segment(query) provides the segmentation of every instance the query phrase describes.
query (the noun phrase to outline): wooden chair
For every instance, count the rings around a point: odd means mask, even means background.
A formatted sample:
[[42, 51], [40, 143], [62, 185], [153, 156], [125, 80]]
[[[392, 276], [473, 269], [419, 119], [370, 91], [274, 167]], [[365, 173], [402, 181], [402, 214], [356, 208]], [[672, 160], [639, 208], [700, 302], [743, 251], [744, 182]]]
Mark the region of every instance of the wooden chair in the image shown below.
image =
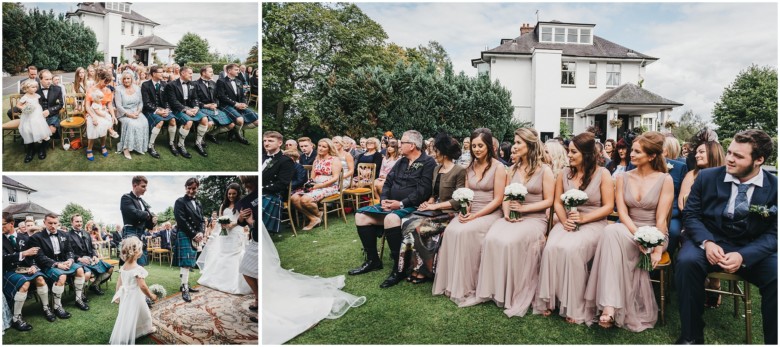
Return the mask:
[[[669, 284], [671, 277], [672, 264], [671, 257], [668, 251], [664, 251], [660, 260], [656, 267], [659, 277], [658, 281], [651, 279], [650, 282], [659, 284], [659, 301], [661, 321], [661, 325], [665, 325], [665, 315], [666, 305], [670, 298], [668, 297]], [[673, 205], [671, 205], [667, 215], [667, 230], [668, 230], [672, 217], [671, 218]]]
[[297, 237], [297, 230], [296, 232], [295, 222], [293, 219], [293, 214], [292, 205], [290, 201], [291, 193], [291, 185], [292, 184], [288, 185], [288, 190], [287, 199], [283, 204], [283, 209], [286, 210], [287, 214], [287, 219], [284, 219], [280, 221], [280, 223], [287, 222], [289, 222], [291, 227], [295, 237], [296, 235]]
[[[20, 119], [21, 112], [16, 110], [15, 108], [19, 100], [23, 95], [20, 94], [12, 94], [9, 98], [9, 103], [11, 110], [11, 120]], [[13, 136], [13, 142], [16, 142], [17, 139], [21, 137], [17, 127], [15, 128], [3, 129], [4, 136]]]
[[147, 252], [151, 254], [151, 259], [152, 263], [156, 258], [158, 261], [162, 267], [162, 262], [163, 258], [167, 258], [170, 267], [172, 263], [171, 251], [167, 249], [161, 248], [161, 238], [157, 237], [154, 237], [147, 240], [152, 245], [147, 247]]
[[313, 165], [303, 165], [304, 168], [307, 172], [307, 178], [311, 178], [313, 167]]
[[[344, 189], [343, 170], [339, 172], [338, 181], [338, 193], [322, 199], [318, 204], [319, 204], [323, 212], [324, 225], [326, 230], [328, 229], [328, 214], [332, 212], [338, 212], [340, 211], [345, 223], [346, 223], [346, 217], [344, 207], [344, 202], [343, 198], [344, 194]], [[338, 204], [338, 207], [329, 211], [328, 208], [328, 204], [332, 204]]]
[[738, 275], [724, 272], [712, 272], [706, 276], [711, 280], [725, 280], [728, 284], [728, 290], [705, 288], [705, 291], [719, 294], [732, 296], [734, 300], [734, 318], [739, 318], [739, 298], [745, 305], [744, 309], [745, 321], [745, 338], [746, 344], [752, 344], [752, 306], [751, 293], [750, 289], [751, 285], [745, 279]]
[[[360, 177], [359, 173], [367, 171], [364, 170], [370, 170], [369, 183], [368, 187], [353, 188], [344, 190], [345, 200], [353, 203], [355, 212], [363, 202], [368, 206], [372, 205], [375, 198], [373, 186], [376, 176], [376, 164], [372, 163], [358, 163], [356, 170], [357, 174], [353, 177], [353, 181], [355, 181]], [[370, 194], [371, 200], [364, 202], [360, 201], [362, 197]]]
[[61, 110], [60, 115], [61, 120], [60, 125], [62, 129], [61, 143], [64, 149], [64, 140], [66, 137], [66, 130], [73, 136], [77, 132], [79, 138], [83, 139], [86, 126], [86, 122], [83, 109], [79, 111], [79, 105], [83, 105], [84, 98], [84, 94], [69, 94], [65, 96], [65, 102], [64, 106]]

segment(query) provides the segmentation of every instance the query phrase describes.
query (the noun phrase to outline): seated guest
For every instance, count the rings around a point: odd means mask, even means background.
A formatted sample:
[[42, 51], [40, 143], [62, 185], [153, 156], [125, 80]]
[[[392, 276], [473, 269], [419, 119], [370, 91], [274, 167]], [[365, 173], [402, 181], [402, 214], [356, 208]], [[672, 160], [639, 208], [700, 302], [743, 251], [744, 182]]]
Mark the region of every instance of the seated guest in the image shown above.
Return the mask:
[[[302, 187], [304, 183], [308, 180], [308, 172], [302, 165], [298, 163], [299, 155], [298, 150], [288, 150], [283, 151], [283, 155], [287, 156], [293, 161], [295, 168], [295, 172], [292, 178], [291, 183], [291, 190], [294, 191]], [[286, 194], [281, 197], [286, 201]]]
[[295, 150], [297, 153], [297, 144], [296, 140], [292, 139], [288, 139], [285, 143], [284, 145], [284, 149], [285, 151], [290, 150]]
[[558, 175], [564, 168], [569, 166], [569, 159], [566, 151], [559, 141], [554, 139], [550, 139], [545, 144], [545, 153], [549, 156], [550, 160], [550, 165], [554, 175], [555, 175], [556, 179]]
[[3, 212], [2, 220], [3, 242], [3, 292], [7, 303], [12, 303], [13, 316], [10, 323], [13, 328], [20, 331], [30, 331], [33, 327], [22, 319], [22, 310], [32, 282], [36, 288], [36, 292], [40, 296], [45, 317], [49, 321], [55, 320], [54, 316], [49, 308], [48, 289], [44, 279], [44, 275], [35, 265], [33, 261], [35, 256], [39, 252], [39, 248], [33, 247], [24, 250], [17, 241], [17, 236], [14, 230], [14, 219], [10, 213]]
[[97, 77], [96, 72], [97, 65], [91, 65], [87, 67], [86, 86], [85, 92], [91, 88], [96, 82]]
[[382, 164], [378, 176], [375, 181], [374, 186], [375, 192], [375, 196], [381, 196], [382, 190], [387, 176], [401, 156], [400, 156], [398, 140], [394, 139], [389, 139], [388, 142], [388, 146], [386, 149], [386, 153], [382, 161]]
[[356, 176], [352, 185], [354, 188], [368, 186], [370, 181], [371, 177], [377, 177], [377, 174], [380, 170], [382, 165], [383, 159], [382, 155], [378, 151], [379, 145], [379, 141], [376, 137], [367, 138], [366, 147], [368, 149], [364, 152], [358, 155], [355, 166], [356, 168], [361, 163], [371, 163], [375, 164], [374, 169], [367, 172], [356, 172]]
[[602, 167], [605, 167], [607, 162], [610, 158], [605, 157], [604, 154], [604, 145], [600, 142], [596, 142], [596, 149], [599, 154], [598, 159], [598, 165]]
[[[692, 187], [683, 211], [684, 241], [676, 259], [675, 286], [681, 299], [679, 306], [681, 327], [681, 334], [677, 344], [704, 344], [704, 323], [702, 317], [705, 306], [704, 280], [709, 272], [720, 271], [737, 274], [760, 289], [764, 342], [770, 345], [777, 344], [777, 220], [777, 177], [760, 168], [773, 153], [773, 140], [763, 131], [750, 129], [736, 134], [728, 149], [724, 167], [701, 170]], [[765, 214], [755, 212], [753, 208], [766, 210]]]
[[117, 225], [117, 229], [110, 234], [110, 240], [111, 248], [114, 249], [118, 248], [121, 241], [122, 240], [121, 231], [122, 226], [121, 225]]
[[317, 155], [313, 148], [313, 144], [312, 140], [308, 137], [302, 137], [298, 139], [298, 145], [301, 151], [301, 155], [299, 161], [300, 165], [312, 165]]
[[678, 202], [678, 198], [680, 193], [681, 184], [688, 171], [687, 166], [685, 162], [674, 159], [679, 157], [680, 147], [678, 140], [673, 135], [669, 134], [665, 136], [663, 153], [668, 171], [674, 182], [674, 196], [671, 219], [669, 226], [669, 245], [667, 250], [671, 256], [675, 252], [679, 244], [679, 238], [682, 227], [681, 214]]
[[217, 80], [217, 97], [219, 100], [219, 108], [229, 115], [236, 125], [230, 132], [227, 139], [230, 140], [234, 137], [242, 144], [248, 145], [250, 143], [243, 136], [241, 131], [246, 123], [248, 128], [258, 127], [258, 115], [249, 108], [245, 101], [242, 84], [240, 80], [236, 79], [238, 72], [238, 66], [235, 64], [229, 64], [225, 67], [228, 75], [224, 78]]
[[38, 247], [39, 251], [36, 256], [35, 261], [40, 266], [42, 271], [46, 276], [47, 281], [54, 283], [51, 291], [54, 297], [54, 313], [58, 318], [65, 319], [70, 318], [71, 314], [64, 310], [61, 301], [67, 277], [74, 277], [73, 282], [75, 289], [75, 305], [80, 309], [85, 311], [89, 310], [89, 306], [82, 301], [82, 294], [85, 281], [85, 272], [81, 265], [76, 263], [77, 259], [74, 255], [69, 237], [56, 228], [59, 224], [59, 216], [50, 213], [46, 215], [44, 221], [46, 229], [30, 237], [30, 248]]
[[344, 187], [350, 187], [352, 179], [355, 173], [355, 163], [353, 158], [346, 150], [346, 144], [341, 136], [334, 136], [332, 139], [336, 153], [337, 158], [339, 158], [341, 162], [342, 172], [343, 170], [342, 178]]
[[[108, 280], [113, 272], [113, 267], [100, 259], [97, 249], [93, 245], [94, 239], [87, 236], [86, 231], [82, 230], [82, 215], [76, 214], [70, 217], [72, 228], [67, 235], [72, 246], [72, 250], [76, 258], [76, 262], [84, 268], [85, 274], [85, 279], [87, 283], [92, 279], [95, 280], [89, 289], [99, 295], [103, 295], [104, 291], [98, 286]], [[87, 298], [84, 295], [82, 299]]]
[[436, 258], [442, 239], [442, 233], [460, 208], [460, 203], [452, 198], [452, 193], [457, 189], [465, 186], [466, 171], [462, 166], [454, 164], [454, 160], [460, 157], [460, 145], [455, 139], [444, 133], [439, 133], [434, 140], [434, 152], [435, 160], [439, 163], [434, 170], [434, 174], [432, 178], [432, 196], [418, 207], [417, 211], [439, 211], [441, 214], [429, 216], [413, 214], [402, 225], [402, 234], [405, 241], [400, 250], [398, 267], [397, 271], [405, 274], [408, 268], [412, 271], [407, 280], [414, 284], [418, 284], [430, 281], [434, 278]]
[[93, 242], [98, 242], [102, 240], [100, 234], [99, 228], [97, 225], [93, 225], [89, 233], [90, 233], [90, 238], [91, 238]]
[[[259, 85], [258, 74], [258, 70], [254, 70], [251, 72], [251, 76], [249, 81], [250, 89], [250, 94], [254, 95], [258, 95]], [[250, 68], [252, 67], [248, 67], [248, 69]]]
[[170, 222], [165, 222], [160, 230], [156, 236], [161, 238], [160, 247], [168, 250], [172, 250], [172, 240], [173, 236]]
[[505, 141], [500, 144], [499, 151], [499, 156], [502, 160], [503, 162], [507, 163], [507, 166], [510, 166], [514, 164], [512, 161], [511, 157], [512, 151], [512, 144], [506, 141]]
[[[59, 115], [60, 111], [64, 105], [62, 101], [64, 92], [60, 87], [52, 85], [52, 73], [48, 70], [42, 70], [40, 73], [40, 87], [37, 93], [40, 97], [38, 100], [43, 110], [43, 114], [49, 127], [51, 135], [58, 134], [60, 126], [60, 119]], [[39, 158], [43, 160], [46, 156], [46, 149], [48, 146], [48, 141], [44, 141], [39, 147]]]
[[213, 125], [205, 111], [200, 110], [194, 84], [192, 82], [192, 69], [186, 66], [180, 70], [180, 77], [167, 85], [165, 91], [165, 96], [178, 124], [182, 127], [179, 128], [179, 138], [177, 148], [178, 153], [183, 157], [188, 159], [192, 157], [185, 148], [185, 140], [193, 124], [197, 123], [197, 133], [195, 141], [195, 150], [203, 157], [209, 156], [205, 149], [203, 139], [211, 124]]
[[143, 100], [140, 88], [132, 82], [132, 77], [130, 73], [126, 72], [121, 75], [121, 85], [116, 88], [116, 107], [119, 121], [121, 122], [121, 138], [117, 146], [117, 150], [123, 152], [125, 158], [132, 159], [129, 151], [135, 151], [140, 154], [146, 152], [149, 147], [149, 122], [142, 113], [143, 105]]
[[480, 128], [473, 131], [470, 138], [472, 163], [466, 168], [466, 187], [474, 192], [474, 199], [468, 206], [465, 214], [461, 213], [447, 226], [439, 255], [439, 261], [433, 287], [433, 295], [445, 295], [458, 304], [464, 303], [475, 295], [481, 258], [480, 254], [485, 236], [491, 225], [502, 216], [501, 206], [504, 196], [504, 188], [506, 180], [506, 170], [499, 160], [497, 160], [494, 139], [489, 129]]
[[500, 148], [500, 145], [498, 139], [494, 138], [493, 137], [492, 143], [493, 141], [494, 157], [495, 159], [499, 161], [502, 165], [506, 167], [512, 164], [510, 163], [512, 162], [506, 161], [501, 157], [499, 152]]
[[162, 80], [162, 72], [163, 68], [158, 66], [152, 66], [150, 69], [151, 79], [141, 84], [141, 91], [143, 102], [143, 113], [148, 120], [151, 131], [147, 152], [154, 158], [160, 158], [159, 154], [154, 147], [154, 142], [163, 127], [164, 123], [168, 124], [169, 144], [169, 149], [172, 155], [178, 156], [178, 152], [175, 146], [176, 128], [177, 124], [173, 113], [170, 109], [163, 92], [166, 86], [166, 82]]
[[648, 271], [637, 267], [642, 254], [641, 245], [634, 240], [634, 235], [641, 226], [653, 226], [666, 235], [665, 243], [650, 250], [650, 257], [653, 268], [659, 263], [669, 240], [667, 226], [668, 217], [674, 196], [673, 178], [667, 174], [666, 162], [663, 156], [664, 135], [655, 131], [649, 131], [640, 135], [633, 141], [630, 159], [635, 169], [617, 176], [616, 189], [616, 202], [620, 223], [607, 225], [599, 241], [589, 276], [585, 297], [588, 309], [601, 312], [598, 323], [602, 328], [621, 327], [633, 332], [640, 332], [654, 326], [658, 317], [658, 309]]
[[[22, 87], [23, 83], [28, 80], [33, 81], [38, 85], [38, 89], [41, 89], [41, 83], [38, 77], [38, 71], [36, 67], [31, 65], [27, 68], [28, 77], [20, 80], [17, 84], [17, 90], [18, 94], [23, 94], [25, 93]], [[14, 105], [7, 112], [8, 119], [12, 119], [12, 112], [17, 112], [18, 114], [22, 110]]]
[[[423, 136], [415, 130], [409, 130], [403, 133], [401, 140], [401, 152], [403, 156], [389, 173], [382, 191], [380, 204], [364, 207], [358, 210], [354, 220], [367, 260], [358, 268], [349, 271], [349, 275], [357, 275], [381, 269], [382, 265], [377, 253], [376, 238], [384, 234], [386, 238], [394, 264], [388, 277], [379, 288], [387, 288], [395, 285], [404, 278], [404, 274], [398, 271], [400, 249], [402, 241], [401, 226], [401, 219], [414, 212], [419, 205], [429, 199], [432, 192], [432, 179], [436, 165], [435, 160], [424, 153]], [[337, 170], [334, 165], [333, 171]]]
[[[109, 70], [100, 69], [97, 74], [98, 82], [88, 90], [85, 100], [87, 131], [87, 135], [86, 158], [90, 161], [94, 161], [93, 149], [94, 140], [99, 139], [101, 143], [101, 153], [104, 157], [108, 157], [108, 151], [106, 147], [106, 137], [110, 131], [113, 137], [120, 136], [114, 132], [112, 128], [117, 121], [113, 100], [114, 93], [107, 86], [114, 80]], [[98, 95], [99, 99], [95, 98]]]
[[610, 173], [613, 179], [615, 179], [619, 173], [627, 172], [627, 168], [630, 163], [627, 146], [625, 139], [620, 139], [616, 144], [610, 162], [605, 166]]
[[615, 140], [610, 138], [605, 141], [604, 146], [604, 156], [606, 159], [607, 163], [611, 160], [612, 154], [615, 147]]
[[286, 195], [293, 175], [295, 171], [293, 163], [291, 159], [283, 155], [281, 149], [283, 138], [280, 133], [273, 131], [268, 131], [263, 134], [263, 143], [264, 149], [262, 159], [262, 198], [263, 222], [269, 232], [278, 233], [280, 229], [280, 225], [282, 204], [282, 196]]
[[[475, 297], [463, 305], [469, 305], [492, 300], [500, 307], [504, 307], [504, 312], [508, 317], [525, 315], [532, 303], [539, 280], [539, 265], [546, 238], [548, 217], [547, 210], [553, 206], [555, 178], [545, 159], [544, 146], [533, 128], [520, 128], [515, 131], [513, 147], [517, 153], [518, 161], [509, 171], [505, 187], [515, 182], [524, 185], [528, 191], [524, 201], [503, 201], [502, 206], [504, 218], [496, 220], [488, 230], [482, 249]], [[512, 218], [511, 211], [519, 212], [517, 218]]]
[[216, 83], [212, 81], [213, 75], [213, 68], [209, 65], [200, 68], [200, 78], [196, 84], [196, 93], [199, 109], [208, 115], [210, 122], [214, 125], [212, 129], [205, 134], [205, 139], [219, 145], [219, 142], [215, 136], [222, 133], [227, 132], [233, 129], [235, 125], [229, 116], [223, 111], [218, 108], [218, 99], [216, 93]]
[[459, 165], [466, 167], [470, 165], [472, 160], [471, 159], [471, 148], [470, 139], [471, 138], [467, 137], [463, 139], [463, 150], [461, 156], [456, 162]]
[[[303, 188], [294, 191], [291, 195], [290, 201], [296, 209], [306, 216], [309, 223], [301, 230], [311, 230], [321, 222], [321, 215], [319, 211], [318, 202], [324, 198], [338, 193], [338, 185], [339, 174], [342, 165], [337, 156], [334, 144], [330, 139], [325, 138], [319, 140], [317, 151], [318, 155], [314, 162], [310, 178]], [[292, 164], [285, 164], [287, 165], [284, 169], [291, 172], [286, 175], [292, 175], [294, 170]], [[290, 182], [286, 178], [283, 183]], [[265, 182], [264, 184], [264, 195], [265, 193]], [[273, 229], [268, 228], [269, 231]]]

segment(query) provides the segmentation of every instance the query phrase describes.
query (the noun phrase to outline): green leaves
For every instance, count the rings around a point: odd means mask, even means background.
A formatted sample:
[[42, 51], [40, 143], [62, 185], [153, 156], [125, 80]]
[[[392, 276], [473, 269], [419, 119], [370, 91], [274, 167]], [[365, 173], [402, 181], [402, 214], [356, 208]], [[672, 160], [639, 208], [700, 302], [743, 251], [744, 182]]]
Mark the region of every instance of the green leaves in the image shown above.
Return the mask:
[[187, 32], [179, 41], [175, 50], [176, 54], [175, 59], [176, 63], [182, 66], [186, 65], [189, 62], [201, 62], [208, 61], [210, 57], [209, 52], [209, 45], [207, 40], [202, 38], [198, 35], [193, 33]]

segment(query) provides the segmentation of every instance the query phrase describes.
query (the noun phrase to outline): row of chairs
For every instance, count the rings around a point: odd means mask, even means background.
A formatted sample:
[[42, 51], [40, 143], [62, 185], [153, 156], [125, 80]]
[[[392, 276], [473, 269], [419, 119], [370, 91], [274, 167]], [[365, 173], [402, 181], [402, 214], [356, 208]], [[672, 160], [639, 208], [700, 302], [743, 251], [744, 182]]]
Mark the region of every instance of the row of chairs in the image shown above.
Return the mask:
[[147, 243], [147, 252], [151, 258], [151, 262], [158, 260], [160, 265], [162, 265], [163, 258], [166, 258], [169, 264], [169, 267], [172, 266], [172, 255], [170, 250], [161, 247], [161, 238], [157, 237], [151, 237], [146, 239]]

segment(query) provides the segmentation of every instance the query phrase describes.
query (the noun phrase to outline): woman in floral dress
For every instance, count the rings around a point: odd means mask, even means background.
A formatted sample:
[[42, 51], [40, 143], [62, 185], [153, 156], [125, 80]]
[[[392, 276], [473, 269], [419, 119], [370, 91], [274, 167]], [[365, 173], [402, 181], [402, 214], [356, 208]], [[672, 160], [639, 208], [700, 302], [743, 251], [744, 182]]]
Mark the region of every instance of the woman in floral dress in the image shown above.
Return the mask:
[[338, 186], [339, 173], [342, 169], [342, 165], [337, 155], [333, 142], [329, 138], [319, 140], [317, 150], [317, 156], [312, 167], [312, 177], [302, 188], [295, 191], [291, 194], [290, 202], [302, 213], [306, 216], [309, 222], [302, 230], [311, 230], [321, 222], [321, 214], [319, 211], [318, 202], [324, 198], [339, 193]]

